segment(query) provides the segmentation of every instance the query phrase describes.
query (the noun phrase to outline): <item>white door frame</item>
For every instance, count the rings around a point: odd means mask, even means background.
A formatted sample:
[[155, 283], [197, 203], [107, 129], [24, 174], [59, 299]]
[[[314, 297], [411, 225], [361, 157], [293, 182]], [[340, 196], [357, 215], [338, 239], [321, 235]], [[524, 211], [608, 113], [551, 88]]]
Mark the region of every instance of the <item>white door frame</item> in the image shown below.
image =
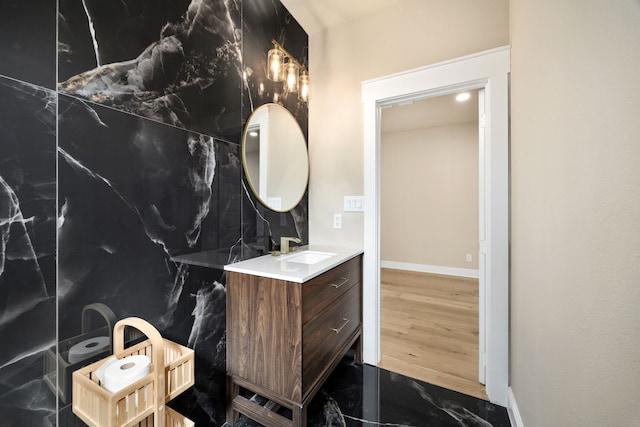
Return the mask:
[[368, 81], [362, 83], [362, 101], [364, 105], [364, 183], [365, 205], [364, 222], [363, 357], [365, 363], [376, 365], [380, 360], [380, 130], [381, 108], [398, 103], [443, 95], [464, 90], [485, 89], [485, 151], [480, 161], [484, 169], [484, 213], [486, 237], [480, 244], [480, 253], [486, 259], [484, 275], [486, 286], [484, 323], [484, 335], [486, 346], [485, 368], [486, 392], [492, 402], [506, 406], [508, 393], [509, 351], [509, 258], [509, 94], [510, 47], [506, 46], [433, 65]]

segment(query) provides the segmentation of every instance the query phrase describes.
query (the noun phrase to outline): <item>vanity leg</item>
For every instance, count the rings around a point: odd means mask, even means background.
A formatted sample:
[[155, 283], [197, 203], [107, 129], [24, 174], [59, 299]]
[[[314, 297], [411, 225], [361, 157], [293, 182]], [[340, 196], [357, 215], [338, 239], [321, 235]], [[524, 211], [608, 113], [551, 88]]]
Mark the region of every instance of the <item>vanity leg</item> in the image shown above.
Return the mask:
[[307, 410], [306, 406], [299, 407], [295, 406], [292, 411], [292, 423], [293, 427], [307, 427]]
[[354, 358], [355, 363], [360, 364], [362, 364], [363, 357], [362, 356], [362, 336], [360, 336], [355, 342], [353, 347], [355, 351]]
[[227, 376], [226, 416], [226, 421], [231, 427], [237, 421], [239, 413], [233, 409], [233, 401], [239, 393], [239, 387], [233, 380], [231, 376]]

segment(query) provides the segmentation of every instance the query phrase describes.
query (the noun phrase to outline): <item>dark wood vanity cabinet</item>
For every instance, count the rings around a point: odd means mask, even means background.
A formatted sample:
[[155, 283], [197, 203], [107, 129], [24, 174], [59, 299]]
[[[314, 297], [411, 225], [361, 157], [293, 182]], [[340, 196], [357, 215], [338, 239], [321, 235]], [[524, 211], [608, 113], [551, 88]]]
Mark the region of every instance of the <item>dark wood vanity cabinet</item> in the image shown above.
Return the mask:
[[[358, 256], [304, 283], [299, 283], [228, 271], [227, 284], [227, 366], [228, 380], [227, 423], [234, 424], [240, 412], [267, 426], [306, 426], [306, 406], [348, 350], [355, 346], [357, 362], [361, 362], [362, 302], [362, 256]], [[263, 406], [248, 399], [247, 393], [261, 395], [267, 403]], [[281, 406], [291, 411], [291, 419], [278, 413]]]

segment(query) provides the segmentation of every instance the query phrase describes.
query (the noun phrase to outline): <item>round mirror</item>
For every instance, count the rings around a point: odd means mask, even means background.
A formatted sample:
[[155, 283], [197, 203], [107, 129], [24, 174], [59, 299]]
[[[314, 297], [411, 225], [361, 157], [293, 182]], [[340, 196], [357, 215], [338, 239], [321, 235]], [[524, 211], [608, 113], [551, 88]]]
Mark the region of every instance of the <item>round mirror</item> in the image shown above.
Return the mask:
[[242, 152], [244, 169], [253, 192], [263, 204], [275, 211], [284, 212], [291, 210], [300, 202], [306, 190], [309, 174], [309, 164], [305, 139], [302, 130], [293, 115], [285, 108], [277, 104], [265, 104], [256, 109], [249, 118], [243, 134]]

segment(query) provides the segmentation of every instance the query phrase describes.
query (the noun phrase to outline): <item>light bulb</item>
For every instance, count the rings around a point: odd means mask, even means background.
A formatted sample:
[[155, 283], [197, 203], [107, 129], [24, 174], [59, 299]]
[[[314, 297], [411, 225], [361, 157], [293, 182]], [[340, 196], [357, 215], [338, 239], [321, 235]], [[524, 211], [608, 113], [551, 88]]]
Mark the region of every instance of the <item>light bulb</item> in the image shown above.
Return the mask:
[[267, 73], [267, 78], [273, 81], [278, 82], [283, 80], [283, 68], [284, 54], [280, 50], [276, 48], [268, 51], [267, 66], [268, 66]]
[[293, 93], [297, 92], [298, 88], [298, 72], [299, 68], [297, 64], [293, 62], [288, 62], [285, 66], [286, 71], [285, 76], [286, 74], [286, 84], [288, 91]]
[[299, 92], [298, 97], [300, 100], [305, 102], [308, 101], [309, 91], [309, 78], [308, 73], [304, 70], [303, 70], [299, 78]]

